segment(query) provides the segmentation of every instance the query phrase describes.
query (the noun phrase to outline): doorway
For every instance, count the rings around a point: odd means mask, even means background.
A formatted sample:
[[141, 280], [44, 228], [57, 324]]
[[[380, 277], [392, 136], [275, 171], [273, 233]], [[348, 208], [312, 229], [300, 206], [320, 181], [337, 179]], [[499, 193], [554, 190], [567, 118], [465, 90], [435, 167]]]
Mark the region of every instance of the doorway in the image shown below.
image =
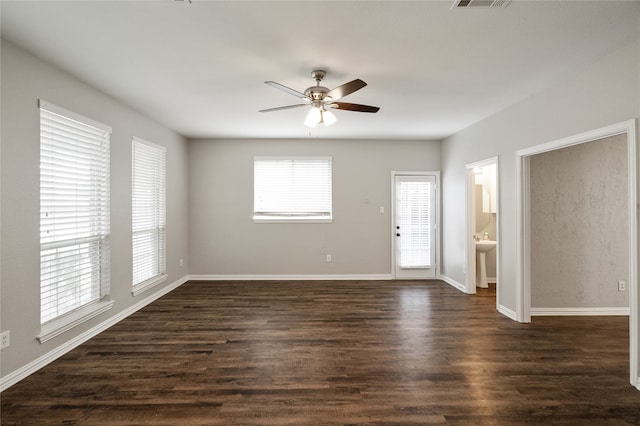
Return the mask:
[[499, 171], [498, 157], [493, 157], [488, 159], [472, 163], [466, 165], [467, 175], [467, 206], [466, 213], [467, 217], [466, 248], [466, 275], [465, 292], [469, 294], [476, 294], [478, 288], [486, 288], [495, 285], [496, 295], [496, 306], [499, 306], [499, 293], [498, 289], [499, 283], [499, 198], [498, 177]]
[[438, 216], [438, 194], [437, 189], [439, 177], [438, 172], [392, 172], [392, 242], [392, 266], [394, 278], [399, 279], [422, 279], [437, 278], [438, 272], [437, 250], [439, 242], [437, 230]]
[[637, 255], [638, 233], [637, 222], [636, 161], [636, 127], [634, 119], [566, 138], [547, 143], [516, 152], [517, 224], [516, 242], [517, 254], [516, 317], [518, 321], [526, 323], [531, 321], [531, 247], [532, 237], [531, 214], [531, 187], [530, 166], [531, 158], [535, 155], [590, 142], [622, 134], [626, 135], [628, 171], [627, 175], [628, 243], [629, 272], [628, 270], [630, 355], [630, 383], [640, 390], [638, 358], [639, 347], [638, 320]]

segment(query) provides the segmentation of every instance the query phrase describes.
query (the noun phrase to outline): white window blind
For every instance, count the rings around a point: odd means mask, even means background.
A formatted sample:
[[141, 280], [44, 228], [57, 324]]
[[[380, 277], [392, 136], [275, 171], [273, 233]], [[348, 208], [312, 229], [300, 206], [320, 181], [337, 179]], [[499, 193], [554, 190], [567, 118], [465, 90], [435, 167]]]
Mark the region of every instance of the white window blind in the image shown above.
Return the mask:
[[133, 286], [142, 285], [166, 276], [166, 148], [134, 137], [132, 143], [132, 224]]
[[401, 231], [400, 242], [400, 267], [405, 268], [426, 268], [431, 266], [431, 192], [430, 182], [422, 181], [402, 181], [400, 185], [400, 191], [399, 222]]
[[41, 281], [41, 325], [98, 300], [109, 294], [110, 249], [109, 245], [110, 181], [109, 169], [110, 141], [111, 128], [46, 102], [40, 100], [40, 247]]
[[299, 220], [332, 219], [332, 162], [330, 157], [294, 158], [255, 157], [254, 162], [254, 219], [276, 220], [280, 219]]

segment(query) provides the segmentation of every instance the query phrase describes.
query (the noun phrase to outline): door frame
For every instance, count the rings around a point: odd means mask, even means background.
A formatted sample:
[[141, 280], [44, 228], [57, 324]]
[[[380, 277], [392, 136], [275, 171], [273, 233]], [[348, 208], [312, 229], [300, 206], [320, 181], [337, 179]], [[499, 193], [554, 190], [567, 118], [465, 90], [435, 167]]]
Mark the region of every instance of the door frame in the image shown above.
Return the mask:
[[396, 255], [395, 204], [395, 178], [398, 176], [431, 176], [435, 178], [435, 222], [434, 226], [435, 232], [435, 240], [433, 246], [435, 250], [435, 277], [432, 279], [440, 279], [441, 229], [440, 224], [441, 208], [440, 171], [399, 171], [391, 170], [391, 216], [390, 231], [391, 241], [391, 274], [393, 279], [397, 279], [396, 274]]
[[628, 120], [623, 122], [604, 127], [587, 132], [524, 149], [516, 152], [516, 195], [517, 199], [516, 230], [516, 319], [520, 322], [527, 323], [531, 321], [531, 293], [530, 212], [530, 157], [537, 154], [594, 141], [600, 139], [621, 134], [627, 134], [628, 178], [628, 218], [629, 240], [628, 247], [629, 269], [628, 285], [629, 291], [630, 383], [640, 391], [640, 384], [638, 358], [640, 348], [638, 316], [639, 295], [638, 290], [638, 230], [637, 157], [636, 143], [637, 139], [636, 120]]
[[471, 163], [465, 165], [467, 174], [466, 185], [466, 236], [465, 241], [466, 263], [466, 272], [465, 293], [470, 294], [476, 294], [476, 255], [475, 242], [473, 238], [473, 230], [475, 230], [475, 178], [473, 169], [488, 166], [495, 165], [496, 169], [496, 179], [495, 183], [496, 187], [496, 307], [500, 307], [499, 300], [500, 294], [499, 290], [500, 274], [500, 251], [501, 247], [500, 240], [500, 193], [499, 178], [500, 174], [499, 157], [495, 156], [487, 159]]

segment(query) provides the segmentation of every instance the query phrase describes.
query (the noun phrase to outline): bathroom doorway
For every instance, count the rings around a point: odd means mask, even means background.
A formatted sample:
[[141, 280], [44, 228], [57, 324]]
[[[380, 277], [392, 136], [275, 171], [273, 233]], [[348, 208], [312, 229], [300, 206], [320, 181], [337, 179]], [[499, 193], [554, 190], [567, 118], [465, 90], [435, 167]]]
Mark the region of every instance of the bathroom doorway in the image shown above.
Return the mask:
[[499, 221], [498, 158], [494, 157], [481, 161], [467, 164], [467, 231], [466, 236], [467, 268], [466, 293], [471, 294], [482, 292], [482, 294], [496, 294], [496, 306], [498, 306], [499, 264]]

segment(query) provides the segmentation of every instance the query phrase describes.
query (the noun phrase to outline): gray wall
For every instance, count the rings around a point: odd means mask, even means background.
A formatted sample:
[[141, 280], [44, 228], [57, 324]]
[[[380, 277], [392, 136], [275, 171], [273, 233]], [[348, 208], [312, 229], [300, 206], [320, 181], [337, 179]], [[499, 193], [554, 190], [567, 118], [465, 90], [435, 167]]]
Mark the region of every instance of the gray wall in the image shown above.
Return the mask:
[[[375, 141], [306, 139], [302, 140], [193, 140], [189, 142], [190, 256], [190, 274], [199, 275], [391, 275], [391, 170], [406, 171], [440, 171], [440, 143], [435, 141]], [[256, 224], [252, 222], [253, 192], [253, 156], [303, 156], [307, 155], [333, 156], [333, 202], [334, 222], [329, 224]], [[325, 254], [331, 254], [334, 260], [327, 264]], [[378, 211], [382, 205], [386, 209], [383, 215]]]
[[[1, 184], [2, 273], [1, 280], [1, 329], [11, 331], [11, 345], [2, 351], [0, 370], [3, 377], [21, 367], [66, 344], [84, 332], [134, 305], [155, 291], [180, 279], [187, 275], [188, 250], [187, 143], [182, 137], [69, 75], [43, 62], [11, 44], [3, 40], [1, 54], [2, 111], [1, 124], [2, 153]], [[111, 294], [116, 303], [111, 310], [43, 344], [37, 343], [35, 336], [40, 333], [39, 272], [39, 120], [38, 97], [111, 126], [113, 130], [111, 141]], [[135, 297], [131, 294], [131, 139], [134, 135], [167, 147], [167, 254], [168, 282]], [[179, 266], [180, 257], [185, 260], [184, 268]]]
[[531, 308], [583, 307], [628, 307], [628, 291], [618, 292], [617, 280], [628, 280], [629, 266], [628, 246], [629, 242], [627, 197], [628, 191], [627, 141], [626, 135], [619, 135], [536, 155], [530, 157], [531, 269]]

